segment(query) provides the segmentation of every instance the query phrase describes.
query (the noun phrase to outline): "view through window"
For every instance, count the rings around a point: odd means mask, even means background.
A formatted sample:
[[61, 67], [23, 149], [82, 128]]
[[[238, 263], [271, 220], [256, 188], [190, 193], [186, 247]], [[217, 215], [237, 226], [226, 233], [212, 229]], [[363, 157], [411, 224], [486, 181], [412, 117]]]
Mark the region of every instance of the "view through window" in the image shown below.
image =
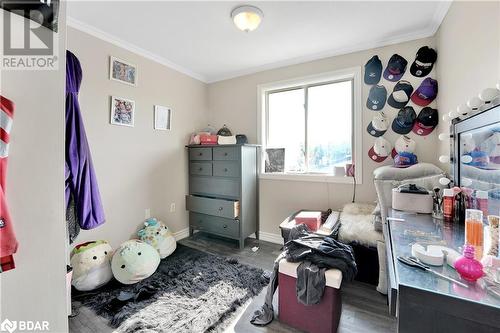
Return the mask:
[[[332, 174], [335, 166], [342, 166], [352, 162], [353, 100], [353, 79], [344, 81], [320, 83], [266, 92], [266, 116], [267, 122], [266, 131], [266, 149], [284, 152], [284, 170], [273, 170], [291, 173], [311, 173]], [[282, 154], [270, 154], [268, 150], [267, 158], [274, 159], [283, 159]], [[283, 164], [278, 161], [270, 160], [270, 164]]]

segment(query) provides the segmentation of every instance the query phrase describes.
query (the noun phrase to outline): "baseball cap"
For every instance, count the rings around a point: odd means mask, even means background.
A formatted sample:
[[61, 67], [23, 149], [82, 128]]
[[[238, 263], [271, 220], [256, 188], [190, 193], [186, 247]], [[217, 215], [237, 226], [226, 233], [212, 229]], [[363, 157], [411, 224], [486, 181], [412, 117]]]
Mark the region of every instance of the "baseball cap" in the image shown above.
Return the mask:
[[414, 103], [420, 106], [426, 106], [432, 102], [436, 98], [438, 91], [438, 82], [431, 78], [425, 78], [422, 82], [418, 88], [412, 93], [411, 99]]
[[387, 96], [387, 92], [386, 88], [382, 85], [374, 85], [370, 89], [366, 105], [370, 110], [377, 111], [382, 110], [385, 105]]
[[405, 168], [418, 163], [418, 160], [416, 155], [410, 152], [402, 152], [398, 154], [397, 154], [394, 159], [394, 166], [400, 168]]
[[383, 161], [389, 156], [391, 149], [391, 145], [386, 139], [382, 137], [378, 137], [375, 141], [373, 146], [369, 149], [368, 155], [370, 159], [378, 163], [382, 162]]
[[416, 118], [416, 113], [412, 106], [406, 106], [401, 109], [398, 113], [397, 117], [392, 121], [392, 127], [393, 131], [399, 134], [408, 134], [412, 129], [414, 125]]
[[439, 116], [437, 110], [430, 107], [425, 107], [420, 111], [418, 115], [415, 123], [412, 130], [416, 134], [421, 136], [425, 136], [431, 133], [437, 125], [439, 121]]
[[410, 73], [417, 77], [424, 77], [430, 73], [437, 58], [437, 52], [433, 49], [426, 46], [422, 46], [417, 52], [416, 57], [410, 68]]
[[364, 80], [365, 84], [372, 85], [377, 84], [380, 80], [382, 72], [382, 64], [378, 56], [374, 55], [365, 65], [365, 71]]
[[381, 136], [387, 131], [388, 127], [388, 121], [386, 115], [382, 112], [377, 112], [373, 117], [372, 121], [370, 123], [367, 127], [367, 132], [371, 135], [375, 137], [379, 137]]
[[391, 106], [398, 109], [402, 108], [409, 102], [411, 95], [413, 91], [413, 86], [407, 81], [401, 79], [394, 87], [393, 92], [388, 96], [387, 103]]
[[391, 56], [391, 57], [385, 70], [383, 75], [385, 79], [386, 79], [393, 82], [399, 81], [404, 74], [406, 70], [407, 65], [407, 61], [401, 56], [397, 54], [395, 54]]
[[401, 135], [395, 142], [395, 146], [392, 150], [391, 155], [394, 159], [396, 155], [400, 153], [405, 152], [415, 153], [416, 147], [416, 142], [412, 139], [409, 137], [405, 135]]

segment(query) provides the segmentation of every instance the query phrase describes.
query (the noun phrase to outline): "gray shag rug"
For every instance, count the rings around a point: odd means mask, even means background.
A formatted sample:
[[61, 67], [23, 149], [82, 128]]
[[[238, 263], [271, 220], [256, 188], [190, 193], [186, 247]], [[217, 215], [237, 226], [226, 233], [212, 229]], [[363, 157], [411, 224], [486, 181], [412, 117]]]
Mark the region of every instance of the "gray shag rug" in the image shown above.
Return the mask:
[[[236, 259], [219, 257], [178, 244], [176, 251], [170, 256], [162, 260], [156, 272], [150, 277], [134, 285], [123, 285], [114, 280], [105, 286], [93, 292], [74, 292], [72, 299], [92, 309], [99, 315], [109, 320], [111, 326], [120, 332], [221, 332], [227, 326], [229, 318], [249, 299], [257, 295], [268, 283], [268, 275], [262, 270], [239, 263]], [[125, 294], [129, 300], [122, 300]]]

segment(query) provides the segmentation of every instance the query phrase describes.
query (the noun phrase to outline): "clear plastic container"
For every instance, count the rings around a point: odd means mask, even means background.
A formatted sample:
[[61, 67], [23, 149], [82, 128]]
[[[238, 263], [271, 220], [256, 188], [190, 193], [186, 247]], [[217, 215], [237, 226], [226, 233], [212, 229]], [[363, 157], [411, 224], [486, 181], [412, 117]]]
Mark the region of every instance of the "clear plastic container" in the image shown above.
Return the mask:
[[483, 215], [482, 210], [470, 209], [466, 209], [465, 220], [465, 244], [473, 246], [475, 248], [474, 255], [475, 259], [480, 261], [483, 255], [484, 236]]

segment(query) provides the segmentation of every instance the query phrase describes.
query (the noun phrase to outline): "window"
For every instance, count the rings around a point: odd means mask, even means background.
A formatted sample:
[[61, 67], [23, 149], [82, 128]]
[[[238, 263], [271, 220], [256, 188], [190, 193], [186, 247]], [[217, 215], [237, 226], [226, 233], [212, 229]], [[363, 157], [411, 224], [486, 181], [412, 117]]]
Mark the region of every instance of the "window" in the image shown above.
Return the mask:
[[[335, 174], [335, 167], [343, 167], [347, 164], [360, 159], [355, 159], [356, 144], [360, 142], [361, 131], [355, 131], [355, 124], [361, 122], [360, 115], [355, 112], [358, 108], [359, 89], [357, 80], [359, 71], [351, 70], [302, 79], [262, 86], [259, 88], [261, 97], [261, 138], [263, 146], [263, 157], [262, 174], [271, 178], [284, 175], [288, 178], [298, 176], [311, 176], [322, 180]], [[356, 177], [362, 175], [356, 172]]]

